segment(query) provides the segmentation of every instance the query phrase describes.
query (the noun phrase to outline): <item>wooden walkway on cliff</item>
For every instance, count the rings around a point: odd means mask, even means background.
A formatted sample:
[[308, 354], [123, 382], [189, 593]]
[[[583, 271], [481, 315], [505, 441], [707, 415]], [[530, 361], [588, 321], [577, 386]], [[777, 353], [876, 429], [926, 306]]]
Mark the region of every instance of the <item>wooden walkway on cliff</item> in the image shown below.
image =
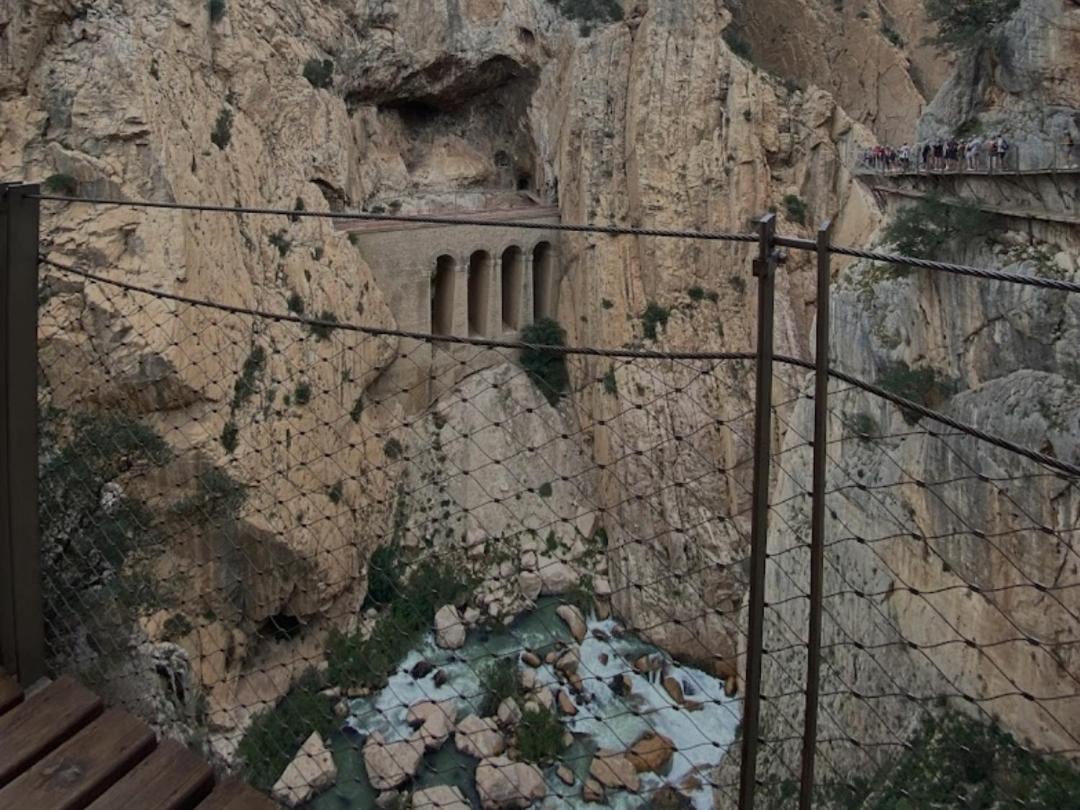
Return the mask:
[[211, 768], [201, 758], [173, 740], [158, 741], [150, 728], [132, 715], [118, 708], [105, 708], [100, 698], [67, 675], [26, 696], [15, 681], [0, 670], [0, 808], [35, 810], [263, 810], [273, 810], [277, 804], [238, 781], [218, 784]]
[[[401, 216], [466, 218], [478, 222], [493, 221], [500, 222], [529, 221], [560, 216], [560, 209], [556, 206], [538, 204], [530, 206], [519, 206], [464, 210], [451, 210], [431, 211], [414, 214], [404, 214]], [[434, 223], [399, 221], [338, 219], [334, 223], [335, 230], [353, 233], [368, 233], [391, 232], [443, 227], [442, 223]]]

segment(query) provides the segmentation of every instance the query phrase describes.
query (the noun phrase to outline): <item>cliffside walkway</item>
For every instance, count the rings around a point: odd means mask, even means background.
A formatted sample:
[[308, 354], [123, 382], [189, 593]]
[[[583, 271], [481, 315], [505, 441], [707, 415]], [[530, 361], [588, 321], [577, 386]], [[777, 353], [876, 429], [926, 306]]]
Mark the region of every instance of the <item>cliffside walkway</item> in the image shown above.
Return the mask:
[[15, 680], [0, 670], [0, 807], [45, 810], [84, 808], [91, 810], [271, 810], [277, 805], [251, 788], [237, 782], [216, 783], [212, 768], [194, 753], [173, 740], [157, 740], [150, 727], [122, 708], [105, 708], [101, 699], [70, 676], [63, 676], [27, 696]]
[[891, 178], [962, 177], [966, 176], [987, 177], [1040, 176], [1080, 175], [1080, 166], [1067, 166], [1051, 168], [1016, 169], [998, 169], [993, 171], [986, 169], [930, 170], [926, 169], [912, 170], [886, 171], [864, 166], [858, 166], [853, 173], [860, 178], [870, 177]]
[[[1035, 220], [1076, 226], [1080, 226], [1080, 213], [1041, 208], [995, 205], [982, 200], [953, 197], [943, 197], [942, 201], [948, 204], [961, 205], [973, 205], [985, 212], [1018, 219]], [[874, 192], [916, 199], [928, 198], [928, 193], [878, 184], [871, 187]]]
[[[535, 205], [531, 206], [496, 207], [466, 210], [449, 210], [425, 213], [425, 216], [439, 217], [444, 216], [463, 217], [475, 222], [512, 222], [559, 217], [560, 211], [557, 206]], [[346, 219], [335, 221], [334, 226], [336, 230], [352, 233], [372, 233], [405, 231], [444, 227], [441, 223], [362, 220], [351, 220]]]

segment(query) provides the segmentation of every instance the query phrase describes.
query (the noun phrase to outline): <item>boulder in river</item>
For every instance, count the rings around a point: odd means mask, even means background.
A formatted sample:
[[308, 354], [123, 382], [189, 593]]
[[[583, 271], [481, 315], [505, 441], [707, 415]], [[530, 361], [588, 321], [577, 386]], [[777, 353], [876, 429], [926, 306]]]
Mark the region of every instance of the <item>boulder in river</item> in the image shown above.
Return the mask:
[[412, 810], [470, 810], [470, 806], [458, 787], [446, 785], [441, 785], [414, 792], [412, 799]]
[[640, 780], [637, 770], [628, 758], [623, 753], [607, 750], [599, 749], [593, 759], [589, 771], [590, 776], [606, 788], [613, 789], [622, 789], [636, 793], [640, 788]]
[[416, 739], [422, 742], [428, 751], [439, 749], [453, 732], [457, 712], [455, 703], [449, 700], [440, 702], [425, 701], [414, 705], [409, 708], [406, 719], [411, 726], [418, 728], [417, 732], [411, 739]]
[[427, 676], [435, 669], [435, 665], [431, 662], [427, 660], [420, 660], [410, 670], [410, 676], [415, 680], [419, 680]]
[[326, 747], [320, 735], [316, 731], [308, 738], [273, 786], [271, 792], [274, 799], [289, 807], [296, 807], [305, 803], [318, 793], [332, 786], [337, 781], [337, 770], [330, 751]]
[[516, 725], [521, 719], [522, 715], [522, 711], [514, 698], [508, 697], [500, 703], [496, 713], [497, 720], [503, 727], [511, 727]]
[[658, 774], [662, 774], [669, 768], [676, 749], [673, 741], [665, 736], [655, 732], [647, 731], [639, 737], [627, 752], [626, 756], [638, 773], [650, 772]]
[[495, 721], [490, 718], [481, 718], [475, 715], [469, 715], [458, 724], [455, 736], [455, 744], [458, 750], [467, 755], [480, 759], [493, 757], [502, 753], [506, 746], [505, 739], [498, 729]]
[[381, 733], [374, 732], [368, 738], [363, 748], [363, 757], [369, 780], [374, 788], [381, 791], [394, 789], [412, 778], [418, 770], [424, 751], [424, 743], [416, 739], [387, 743]]
[[452, 605], [445, 605], [436, 612], [434, 621], [435, 627], [436, 642], [439, 647], [452, 650], [461, 648], [466, 642], [466, 625], [457, 608]]
[[542, 662], [539, 656], [534, 652], [530, 651], [526, 651], [521, 654], [521, 661], [525, 664], [530, 667], [536, 668], [540, 667]]
[[571, 786], [575, 783], [575, 776], [573, 771], [569, 767], [562, 765], [557, 768], [556, 773], [557, 777], [566, 785]]
[[602, 784], [595, 779], [589, 777], [584, 786], [582, 795], [586, 802], [595, 803], [603, 803], [605, 799], [605, 792]]
[[502, 810], [506, 808], [526, 808], [547, 795], [547, 788], [542, 774], [535, 766], [522, 762], [514, 762], [503, 755], [483, 760], [477, 768], [476, 777], [476, 787], [484, 810]]
[[676, 677], [669, 675], [662, 678], [662, 686], [667, 693], [676, 704], [682, 704], [684, 700], [684, 695], [681, 682]]
[[569, 629], [571, 634], [577, 643], [582, 643], [588, 633], [588, 629], [584, 617], [581, 612], [576, 606], [568, 604], [562, 604], [556, 610], [556, 615], [566, 623]]
[[558, 690], [557, 703], [561, 713], [572, 717], [577, 715], [579, 710], [568, 692], [564, 689]]

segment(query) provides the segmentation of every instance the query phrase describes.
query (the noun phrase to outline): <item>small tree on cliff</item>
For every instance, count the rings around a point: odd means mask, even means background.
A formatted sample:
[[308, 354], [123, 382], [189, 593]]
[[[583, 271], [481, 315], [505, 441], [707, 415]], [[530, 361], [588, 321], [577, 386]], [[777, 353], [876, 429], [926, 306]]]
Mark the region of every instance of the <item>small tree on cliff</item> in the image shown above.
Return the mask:
[[1019, 6], [1020, 0], [924, 0], [927, 16], [937, 27], [937, 35], [927, 41], [944, 49], [968, 50], [976, 48], [985, 43], [994, 28], [1009, 19]]
[[521, 342], [534, 345], [522, 350], [521, 363], [529, 377], [553, 406], [568, 387], [569, 377], [564, 353], [553, 347], [565, 346], [565, 330], [552, 318], [542, 318], [522, 329]]

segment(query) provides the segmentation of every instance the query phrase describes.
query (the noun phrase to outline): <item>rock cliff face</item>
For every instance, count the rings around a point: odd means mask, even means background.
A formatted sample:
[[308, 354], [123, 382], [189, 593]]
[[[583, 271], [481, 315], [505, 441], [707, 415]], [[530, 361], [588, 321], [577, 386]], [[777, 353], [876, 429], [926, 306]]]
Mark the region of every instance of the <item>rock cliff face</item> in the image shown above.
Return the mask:
[[811, 83], [830, 91], [849, 115], [872, 130], [882, 142], [898, 144], [912, 139], [916, 121], [949, 74], [950, 61], [925, 41], [931, 29], [924, 12], [922, 0], [893, 0], [868, 4], [810, 0], [738, 0], [731, 4], [735, 19], [727, 31], [728, 42], [736, 43], [758, 64], [800, 85]]

